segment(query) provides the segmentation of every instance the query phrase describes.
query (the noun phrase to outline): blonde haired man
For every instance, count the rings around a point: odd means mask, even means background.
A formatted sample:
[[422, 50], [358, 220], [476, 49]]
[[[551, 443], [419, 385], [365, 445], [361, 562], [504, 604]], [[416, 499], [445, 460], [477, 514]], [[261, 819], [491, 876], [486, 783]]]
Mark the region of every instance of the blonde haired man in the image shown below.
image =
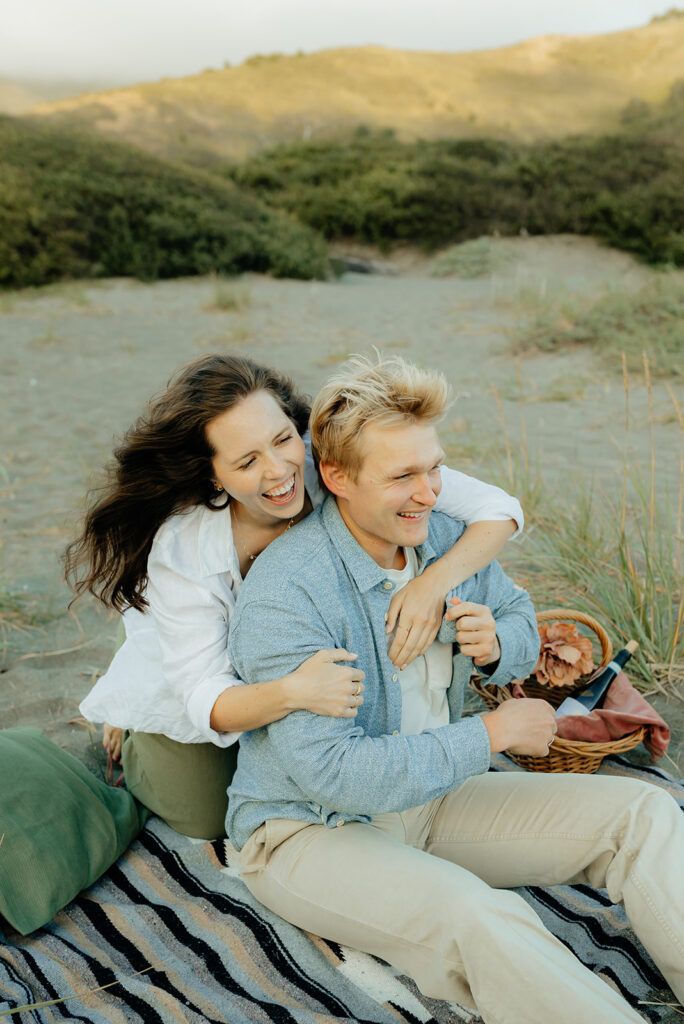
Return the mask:
[[474, 663], [497, 685], [525, 675], [537, 660], [538, 636], [531, 602], [494, 563], [456, 588], [437, 642], [405, 671], [398, 673], [387, 656], [386, 611], [393, 593], [453, 544], [462, 527], [431, 509], [439, 489], [441, 452], [436, 426], [448, 403], [448, 389], [442, 377], [398, 360], [355, 360], [335, 375], [319, 395], [312, 411], [312, 444], [329, 497], [322, 507], [262, 553], [242, 587], [232, 624], [232, 661], [248, 684], [287, 673], [317, 649], [343, 647], [358, 652], [367, 690], [356, 719], [335, 719], [299, 712], [241, 739], [238, 769], [229, 792], [228, 834], [240, 850], [243, 879], [256, 898], [294, 924], [338, 942], [373, 953], [414, 978], [424, 994], [476, 1007], [488, 1024], [575, 1024], [580, 1020], [614, 1024], [642, 1020], [617, 993], [580, 964], [509, 887], [582, 881], [607, 888], [613, 899], [623, 899], [636, 931], [681, 999], [684, 994], [681, 889], [678, 882], [684, 843], [681, 813], [667, 793], [627, 779], [487, 773], [491, 753], [510, 748], [543, 756], [554, 738], [554, 715], [544, 700], [510, 701], [492, 713], [461, 719], [463, 692]]

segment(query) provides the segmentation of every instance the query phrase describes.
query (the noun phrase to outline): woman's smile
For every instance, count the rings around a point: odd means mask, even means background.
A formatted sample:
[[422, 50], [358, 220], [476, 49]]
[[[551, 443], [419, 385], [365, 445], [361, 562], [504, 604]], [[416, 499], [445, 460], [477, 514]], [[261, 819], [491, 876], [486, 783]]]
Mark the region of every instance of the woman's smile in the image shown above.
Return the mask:
[[297, 490], [296, 483], [296, 473], [293, 473], [284, 483], [264, 492], [262, 496], [275, 505], [281, 506], [289, 504], [294, 498]]

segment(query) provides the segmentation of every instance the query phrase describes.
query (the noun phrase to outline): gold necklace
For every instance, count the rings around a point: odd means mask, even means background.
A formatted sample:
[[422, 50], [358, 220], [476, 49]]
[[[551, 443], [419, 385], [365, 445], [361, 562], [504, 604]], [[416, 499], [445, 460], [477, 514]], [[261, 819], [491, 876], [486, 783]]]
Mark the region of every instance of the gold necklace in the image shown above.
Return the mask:
[[[243, 543], [238, 526], [238, 518], [236, 510], [231, 507], [231, 515], [233, 526], [233, 532], [236, 540], [244, 555], [249, 559], [250, 563], [254, 561], [259, 556], [250, 552]], [[284, 535], [294, 524], [297, 517], [295, 514], [289, 521], [286, 527], [279, 536]]]

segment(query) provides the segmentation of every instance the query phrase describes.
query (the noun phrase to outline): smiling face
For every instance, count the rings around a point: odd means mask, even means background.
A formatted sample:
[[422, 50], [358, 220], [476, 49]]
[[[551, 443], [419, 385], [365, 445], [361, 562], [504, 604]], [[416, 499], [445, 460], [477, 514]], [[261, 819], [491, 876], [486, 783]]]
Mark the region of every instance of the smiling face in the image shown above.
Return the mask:
[[243, 518], [257, 525], [269, 526], [279, 521], [291, 519], [302, 511], [305, 495], [303, 477], [305, 451], [303, 442], [291, 420], [287, 417], [272, 394], [266, 391], [257, 391], [242, 399], [239, 403], [210, 421], [206, 428], [206, 436], [215, 453], [212, 464], [216, 480], [233, 499], [241, 505]]
[[427, 540], [429, 515], [441, 488], [440, 466], [444, 457], [434, 424], [423, 421], [396, 424], [369, 424], [364, 427], [360, 441], [362, 452], [362, 463], [356, 479], [339, 467], [321, 465], [321, 472], [328, 488], [336, 495], [340, 512], [351, 533], [368, 554], [384, 568], [401, 567], [396, 565], [399, 549], [419, 545]]

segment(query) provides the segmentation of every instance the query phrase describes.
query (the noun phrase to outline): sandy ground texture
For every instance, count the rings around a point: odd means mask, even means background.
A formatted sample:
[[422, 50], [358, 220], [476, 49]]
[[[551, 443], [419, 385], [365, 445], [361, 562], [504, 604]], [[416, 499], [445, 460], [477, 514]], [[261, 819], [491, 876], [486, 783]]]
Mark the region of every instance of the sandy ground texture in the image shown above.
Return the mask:
[[[19, 629], [4, 630], [0, 684], [0, 726], [35, 724], [98, 771], [103, 764], [98, 737], [79, 719], [78, 704], [110, 659], [117, 618], [88, 599], [67, 610], [69, 594], [61, 578], [60, 555], [75, 529], [86, 494], [108, 459], [114, 442], [179, 365], [211, 351], [237, 350], [292, 373], [305, 391], [313, 394], [328, 374], [346, 355], [379, 347], [445, 370], [459, 396], [444, 429], [451, 465], [501, 483], [503, 434], [493, 388], [498, 392], [513, 445], [520, 446], [524, 426], [530, 453], [541, 452], [545, 481], [563, 483], [572, 472], [581, 486], [597, 473], [606, 484], [620, 480], [623, 447], [624, 396], [621, 375], [587, 350], [524, 357], [517, 366], [507, 349], [510, 330], [555, 288], [571, 298], [603, 293], [608, 288], [637, 289], [654, 274], [625, 256], [583, 239], [564, 237], [516, 240], [514, 258], [497, 274], [477, 280], [430, 277], [431, 261], [410, 251], [394, 255], [397, 276], [348, 275], [329, 283], [284, 282], [250, 275], [231, 285], [236, 309], [216, 310], [217, 282], [207, 278], [143, 285], [126, 279], [0, 295], [1, 402], [0, 499], [0, 607], [20, 606]], [[677, 486], [679, 432], [664, 385], [656, 382], [654, 442], [659, 456], [657, 486], [662, 493]], [[646, 464], [649, 450], [648, 405], [643, 379], [632, 379], [630, 459]], [[684, 774], [682, 703], [658, 697], [657, 706], [674, 727], [673, 757]]]

